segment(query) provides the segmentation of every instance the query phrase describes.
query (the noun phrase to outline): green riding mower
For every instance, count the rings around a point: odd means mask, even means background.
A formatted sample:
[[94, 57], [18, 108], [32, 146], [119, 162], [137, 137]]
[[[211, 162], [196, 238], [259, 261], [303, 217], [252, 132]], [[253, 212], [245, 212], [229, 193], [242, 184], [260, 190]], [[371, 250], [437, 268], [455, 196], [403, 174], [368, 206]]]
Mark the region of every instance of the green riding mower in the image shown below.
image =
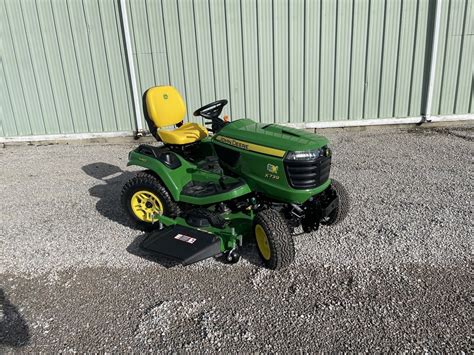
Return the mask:
[[186, 265], [211, 257], [223, 255], [229, 263], [237, 262], [240, 258], [239, 250], [244, 239], [255, 238], [259, 253], [266, 267], [273, 269], [285, 268], [294, 260], [295, 252], [293, 236], [295, 229], [302, 227], [304, 232], [311, 232], [323, 226], [334, 225], [343, 220], [349, 209], [348, 195], [341, 184], [330, 178], [331, 151], [326, 138], [315, 134], [274, 124], [261, 124], [248, 119], [240, 119], [229, 122], [219, 118], [228, 100], [220, 100], [202, 107], [194, 112], [194, 116], [201, 116], [209, 126], [210, 136], [207, 127], [194, 123], [182, 123], [186, 113], [185, 104], [177, 90], [170, 86], [148, 88], [143, 97], [145, 118], [154, 137], [163, 144], [159, 146], [143, 144], [129, 153], [129, 164], [147, 169], [139, 172], [124, 185], [121, 198], [123, 206], [135, 227], [150, 232], [140, 246], [147, 251], [176, 259]]

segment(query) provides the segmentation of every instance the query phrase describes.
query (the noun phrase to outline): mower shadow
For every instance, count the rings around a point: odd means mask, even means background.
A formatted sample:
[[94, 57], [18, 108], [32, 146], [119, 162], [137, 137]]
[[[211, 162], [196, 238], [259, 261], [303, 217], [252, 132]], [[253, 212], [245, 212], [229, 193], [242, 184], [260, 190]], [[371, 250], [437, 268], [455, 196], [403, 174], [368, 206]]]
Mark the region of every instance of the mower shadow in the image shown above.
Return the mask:
[[21, 347], [27, 345], [30, 338], [29, 327], [25, 320], [16, 307], [9, 302], [5, 295], [3, 289], [0, 289], [0, 309], [2, 312], [2, 316], [0, 319], [0, 349], [5, 346], [12, 347]]
[[122, 209], [121, 206], [120, 198], [122, 187], [126, 181], [135, 175], [131, 172], [124, 171], [119, 167], [111, 164], [100, 162], [84, 165], [82, 169], [86, 174], [102, 182], [89, 189], [89, 193], [91, 196], [99, 198], [96, 204], [96, 208], [99, 213], [105, 217], [113, 221], [128, 227], [130, 227], [127, 216]]

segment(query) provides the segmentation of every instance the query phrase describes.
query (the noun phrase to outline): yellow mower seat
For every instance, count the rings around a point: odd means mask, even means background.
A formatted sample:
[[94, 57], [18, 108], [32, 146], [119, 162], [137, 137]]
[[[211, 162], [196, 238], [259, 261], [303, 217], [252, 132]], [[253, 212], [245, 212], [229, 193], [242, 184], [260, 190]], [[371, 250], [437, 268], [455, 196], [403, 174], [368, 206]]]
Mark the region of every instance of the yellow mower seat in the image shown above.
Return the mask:
[[208, 135], [207, 129], [203, 126], [196, 123], [187, 123], [173, 130], [164, 130], [161, 128], [176, 125], [182, 122], [186, 114], [186, 107], [184, 101], [178, 91], [173, 86], [159, 86], [151, 88], [147, 91], [145, 96], [147, 113], [149, 118], [156, 127], [156, 132], [160, 138], [165, 144], [182, 145], [196, 142], [204, 138]]
[[198, 124], [194, 123], [187, 123], [174, 130], [169, 131], [165, 130], [159, 130], [158, 133], [163, 142], [169, 144], [180, 145], [192, 143], [200, 140], [204, 138], [209, 134], [206, 128]]

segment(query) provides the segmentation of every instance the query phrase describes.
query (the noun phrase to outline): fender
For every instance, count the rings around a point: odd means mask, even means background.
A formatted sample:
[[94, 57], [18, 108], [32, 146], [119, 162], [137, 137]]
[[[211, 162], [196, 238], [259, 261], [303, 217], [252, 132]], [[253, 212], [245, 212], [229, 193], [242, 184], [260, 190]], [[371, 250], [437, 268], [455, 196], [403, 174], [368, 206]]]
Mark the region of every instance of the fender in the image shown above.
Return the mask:
[[[249, 185], [241, 180], [239, 185], [221, 193], [201, 196], [197, 196], [182, 194], [183, 189], [190, 181], [213, 182], [218, 184], [222, 175], [200, 169], [196, 166], [178, 155], [176, 155], [180, 162], [179, 166], [173, 167], [168, 166], [164, 163], [154, 157], [140, 153], [138, 149], [130, 152], [127, 166], [139, 166], [144, 168], [150, 170], [157, 175], [170, 193], [173, 199], [178, 202], [180, 201], [197, 205], [208, 205], [236, 198], [251, 193]], [[228, 176], [225, 180], [230, 180], [230, 183], [235, 183], [240, 180]]]
[[175, 201], [180, 201], [180, 196], [183, 186], [187, 184], [192, 178], [192, 174], [189, 173], [196, 170], [196, 166], [190, 163], [178, 156], [178, 157], [182, 165], [174, 169], [168, 167], [160, 161], [152, 157], [140, 153], [134, 150], [129, 153], [129, 160], [126, 166], [139, 166], [152, 171], [159, 177]]

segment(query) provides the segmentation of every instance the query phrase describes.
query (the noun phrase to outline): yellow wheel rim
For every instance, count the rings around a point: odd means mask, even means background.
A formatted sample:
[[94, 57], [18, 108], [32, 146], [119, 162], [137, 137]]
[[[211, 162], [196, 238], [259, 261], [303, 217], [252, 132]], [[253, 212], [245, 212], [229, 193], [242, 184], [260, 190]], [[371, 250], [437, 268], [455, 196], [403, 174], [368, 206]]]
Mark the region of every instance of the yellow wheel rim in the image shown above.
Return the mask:
[[269, 260], [271, 256], [271, 253], [269, 241], [267, 236], [263, 228], [260, 224], [256, 224], [255, 229], [255, 234], [258, 247], [262, 255], [265, 260]]
[[160, 199], [153, 193], [149, 191], [143, 190], [135, 193], [132, 197], [130, 202], [132, 210], [136, 217], [142, 221], [150, 223], [154, 222], [153, 221], [153, 215], [163, 213], [163, 205]]

